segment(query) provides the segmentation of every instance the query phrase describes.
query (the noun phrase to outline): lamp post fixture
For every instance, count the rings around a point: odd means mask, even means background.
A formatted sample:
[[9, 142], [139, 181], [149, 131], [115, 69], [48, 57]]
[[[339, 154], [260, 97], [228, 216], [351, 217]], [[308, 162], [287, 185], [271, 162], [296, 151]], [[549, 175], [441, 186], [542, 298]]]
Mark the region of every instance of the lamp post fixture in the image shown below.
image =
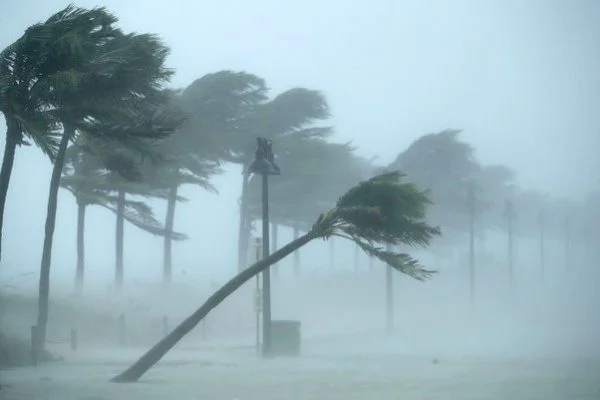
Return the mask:
[[[263, 259], [269, 256], [270, 252], [269, 245], [270, 240], [269, 235], [269, 214], [268, 191], [268, 175], [280, 175], [280, 167], [275, 163], [272, 151], [272, 142], [268, 139], [257, 137], [257, 148], [254, 161], [249, 165], [248, 172], [262, 176], [262, 244], [263, 248], [262, 255]], [[270, 276], [270, 267], [262, 273], [263, 292], [262, 301], [263, 323], [263, 339], [262, 354], [264, 358], [270, 356], [271, 350], [271, 299]]]

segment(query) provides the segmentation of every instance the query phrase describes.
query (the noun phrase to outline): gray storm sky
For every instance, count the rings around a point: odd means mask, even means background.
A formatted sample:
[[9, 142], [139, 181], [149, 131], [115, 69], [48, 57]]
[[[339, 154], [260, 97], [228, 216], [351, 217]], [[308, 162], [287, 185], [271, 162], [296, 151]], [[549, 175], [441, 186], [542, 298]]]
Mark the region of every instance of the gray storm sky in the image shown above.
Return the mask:
[[[339, 142], [351, 140], [365, 156], [379, 155], [382, 162], [389, 162], [419, 135], [448, 128], [464, 128], [464, 138], [475, 145], [480, 162], [503, 163], [517, 170], [521, 184], [558, 194], [569, 192], [579, 196], [591, 186], [600, 186], [599, 163], [595, 160], [600, 138], [600, 2], [580, 0], [479, 1], [473, 0], [383, 0], [361, 1], [307, 0], [300, 2], [270, 0], [172, 1], [113, 0], [104, 2], [80, 1], [76, 4], [87, 7], [104, 5], [117, 15], [124, 30], [158, 33], [173, 50], [168, 64], [178, 71], [172, 85], [182, 87], [204, 74], [223, 69], [244, 70], [264, 77], [275, 93], [298, 85], [322, 91], [329, 99]], [[9, 196], [5, 231], [7, 259], [16, 263], [21, 244], [13, 234], [34, 235], [32, 261], [38, 258], [50, 167], [37, 150], [19, 152]], [[68, 4], [57, 0], [0, 0], [0, 44], [2, 48], [20, 36], [28, 25], [44, 19]], [[203, 203], [222, 209], [221, 220], [232, 226], [222, 236], [235, 235], [235, 206], [239, 187], [237, 170], [218, 178], [220, 200], [202, 193]], [[73, 220], [72, 201], [61, 191], [61, 207], [68, 207], [64, 230], [71, 236]], [[68, 250], [55, 252], [55, 261], [72, 263], [73, 236], [64, 240]], [[207, 217], [198, 211], [197, 223]], [[97, 253], [108, 261], [112, 256]], [[196, 246], [190, 241], [180, 246]]]

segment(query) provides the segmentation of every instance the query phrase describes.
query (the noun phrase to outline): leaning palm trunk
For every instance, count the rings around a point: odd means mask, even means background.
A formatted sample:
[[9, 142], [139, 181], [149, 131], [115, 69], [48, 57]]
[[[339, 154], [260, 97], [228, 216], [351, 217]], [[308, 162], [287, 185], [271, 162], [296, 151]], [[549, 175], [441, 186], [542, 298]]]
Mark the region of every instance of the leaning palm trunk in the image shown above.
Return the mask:
[[12, 171], [14, 163], [14, 159], [17, 145], [18, 145], [18, 133], [17, 126], [14, 122], [10, 122], [9, 117], [6, 117], [7, 130], [4, 154], [2, 165], [0, 172], [0, 258], [1, 260], [2, 237], [3, 219], [7, 194]]
[[36, 333], [34, 340], [35, 352], [40, 353], [44, 350], [46, 338], [49, 306], [50, 272], [53, 237], [55, 226], [58, 201], [58, 192], [60, 185], [61, 174], [64, 166], [65, 156], [68, 144], [75, 133], [74, 127], [68, 124], [64, 124], [64, 131], [55, 160], [50, 183], [43, 249], [40, 271], [38, 307], [38, 317]]
[[115, 282], [115, 288], [117, 293], [121, 293], [123, 285], [124, 273], [123, 251], [124, 243], [124, 223], [125, 201], [126, 192], [122, 189], [118, 190], [116, 221], [116, 259]]
[[204, 318], [213, 309], [246, 282], [267, 269], [272, 265], [306, 244], [318, 236], [311, 231], [285, 246], [264, 259], [254, 264], [241, 272], [225, 284], [212, 295], [208, 299], [205, 303], [137, 361], [131, 367], [112, 379], [112, 382], [124, 383], [125, 382], [135, 382], [154, 365]]
[[163, 271], [163, 284], [170, 284], [172, 277], [172, 238], [174, 223], [174, 219], [178, 187], [175, 185], [170, 188], [168, 198], [167, 211], [165, 225], [164, 248]]
[[77, 264], [76, 269], [75, 290], [77, 294], [81, 294], [83, 289], [84, 274], [85, 266], [85, 244], [84, 240], [85, 228], [85, 220], [86, 204], [78, 199], [77, 237]]
[[245, 269], [216, 291], [205, 303], [137, 361], [131, 367], [112, 379], [113, 382], [131, 382], [136, 381], [155, 364], [205, 317], [214, 308], [245, 283], [274, 264], [316, 238], [327, 239], [337, 236], [352, 240], [370, 255], [378, 258], [399, 271], [419, 280], [425, 280], [434, 273], [422, 267], [419, 262], [406, 254], [395, 253], [380, 247], [378, 243], [396, 243], [401, 242], [411, 245], [427, 246], [433, 236], [439, 234], [439, 229], [429, 226], [425, 221], [425, 210], [429, 201], [426, 193], [418, 191], [412, 184], [402, 184], [398, 182], [402, 175], [398, 173], [390, 173], [373, 178], [356, 186], [339, 199], [335, 208], [319, 216], [309, 232], [288, 244], [262, 260]]

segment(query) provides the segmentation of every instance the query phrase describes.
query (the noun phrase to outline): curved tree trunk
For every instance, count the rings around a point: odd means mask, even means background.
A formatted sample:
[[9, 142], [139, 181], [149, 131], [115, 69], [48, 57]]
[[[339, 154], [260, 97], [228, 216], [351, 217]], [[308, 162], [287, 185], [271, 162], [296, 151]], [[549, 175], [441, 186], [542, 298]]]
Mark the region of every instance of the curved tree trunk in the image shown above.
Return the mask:
[[238, 238], [238, 272], [244, 269], [247, 264], [247, 255], [249, 246], [250, 226], [250, 221], [247, 214], [246, 200], [249, 177], [249, 173], [243, 173], [242, 190], [240, 204], [240, 214]]
[[40, 271], [38, 309], [38, 317], [36, 335], [34, 342], [36, 352], [42, 352], [45, 345], [48, 319], [49, 299], [50, 273], [52, 248], [58, 202], [58, 194], [61, 175], [64, 166], [65, 156], [68, 144], [70, 140], [75, 134], [75, 129], [65, 123], [63, 134], [53, 168], [50, 182], [43, 248]]
[[164, 247], [163, 270], [163, 283], [166, 285], [170, 284], [172, 277], [172, 236], [174, 224], [174, 219], [178, 188], [176, 185], [170, 188], [169, 191], [167, 210], [165, 225]]
[[153, 366], [188, 333], [214, 308], [245, 283], [277, 262], [317, 237], [311, 232], [310, 232], [291, 242], [279, 250], [262, 260], [245, 269], [225, 284], [206, 300], [206, 302], [191, 315], [187, 318], [168, 335], [160, 341], [129, 368], [111, 380], [113, 382], [123, 383], [126, 382], [135, 382]]
[[124, 230], [124, 220], [125, 198], [126, 195], [124, 190], [120, 189], [118, 192], [117, 204], [116, 223], [116, 259], [115, 282], [115, 286], [117, 293], [121, 293], [123, 285], [124, 272], [123, 263]]
[[2, 165], [0, 172], [0, 260], [1, 258], [2, 237], [3, 223], [3, 219], [6, 199], [15, 157], [16, 148], [19, 142], [19, 134], [17, 125], [6, 118], [7, 131], [4, 155]]
[[84, 255], [85, 251], [84, 235], [85, 229], [85, 219], [86, 203], [78, 201], [77, 235], [77, 265], [76, 269], [75, 290], [76, 294], [81, 294], [83, 289], [84, 274], [85, 264], [85, 259]]

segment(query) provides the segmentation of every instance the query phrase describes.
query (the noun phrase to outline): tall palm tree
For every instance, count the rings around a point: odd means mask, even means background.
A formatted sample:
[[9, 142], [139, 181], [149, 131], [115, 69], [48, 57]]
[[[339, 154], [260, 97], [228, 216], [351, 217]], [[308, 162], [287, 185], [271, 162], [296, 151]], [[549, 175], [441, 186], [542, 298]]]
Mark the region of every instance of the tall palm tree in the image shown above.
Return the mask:
[[31, 140], [52, 159], [55, 155], [58, 147], [59, 133], [55, 117], [42, 98], [36, 96], [33, 90], [38, 82], [48, 77], [53, 71], [49, 68], [39, 68], [40, 61], [36, 62], [31, 58], [44, 50], [47, 31], [43, 25], [34, 25], [26, 30], [24, 35], [0, 53], [0, 111], [4, 115], [7, 127], [3, 161], [0, 173], [0, 255], [1, 257], [2, 230], [5, 205], [7, 195], [17, 147], [23, 145], [29, 145]]
[[332, 209], [320, 215], [308, 232], [270, 255], [241, 272], [221, 287], [198, 309], [125, 371], [112, 379], [113, 382], [135, 382], [156, 363], [203, 319], [207, 314], [246, 282], [278, 261], [315, 239], [329, 239], [336, 236], [352, 240], [364, 251], [377, 258], [398, 271], [418, 280], [427, 280], [434, 272], [423, 267], [418, 261], [407, 254], [386, 249], [386, 245], [404, 244], [410, 246], [427, 246], [432, 238], [439, 233], [438, 229], [429, 225], [425, 221], [429, 200], [426, 193], [419, 190], [412, 184], [399, 182], [402, 174], [395, 172], [377, 176], [354, 187], [341, 197]]
[[164, 101], [162, 86], [173, 73], [163, 66], [169, 50], [155, 36], [126, 34], [114, 27], [115, 17], [102, 8], [89, 10], [70, 6], [51, 17], [41, 26], [42, 45], [39, 51], [29, 54], [31, 64], [39, 71], [49, 72], [42, 79], [38, 79], [29, 89], [31, 96], [39, 99], [61, 125], [62, 132], [55, 158], [50, 184], [44, 242], [40, 269], [39, 300], [39, 311], [35, 344], [37, 350], [43, 350], [46, 334], [48, 315], [49, 280], [53, 236], [56, 218], [57, 200], [60, 178], [69, 142], [76, 138], [77, 133], [105, 137], [131, 145], [149, 138], [155, 139], [167, 136], [172, 133], [173, 127], [156, 126], [156, 120], [164, 118], [156, 113], [149, 116], [148, 109], [159, 110], [158, 105]]

